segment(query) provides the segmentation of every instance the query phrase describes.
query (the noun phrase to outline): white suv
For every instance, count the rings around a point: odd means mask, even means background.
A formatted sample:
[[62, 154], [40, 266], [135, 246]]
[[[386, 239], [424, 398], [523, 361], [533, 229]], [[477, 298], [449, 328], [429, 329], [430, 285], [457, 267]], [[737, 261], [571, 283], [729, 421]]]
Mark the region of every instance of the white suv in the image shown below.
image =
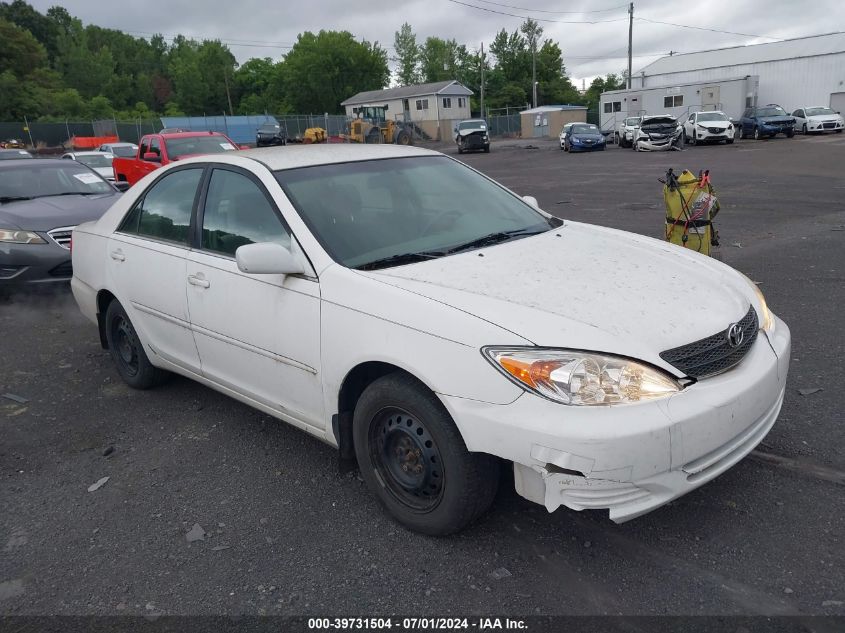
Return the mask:
[[627, 117], [620, 123], [615, 133], [614, 142], [621, 147], [631, 147], [633, 142], [634, 134], [636, 130], [639, 126], [642, 120], [642, 116], [637, 116], [635, 117]]
[[734, 142], [734, 127], [728, 116], [720, 111], [701, 111], [691, 113], [683, 125], [685, 142], [694, 145], [698, 143], [725, 141], [728, 145]]

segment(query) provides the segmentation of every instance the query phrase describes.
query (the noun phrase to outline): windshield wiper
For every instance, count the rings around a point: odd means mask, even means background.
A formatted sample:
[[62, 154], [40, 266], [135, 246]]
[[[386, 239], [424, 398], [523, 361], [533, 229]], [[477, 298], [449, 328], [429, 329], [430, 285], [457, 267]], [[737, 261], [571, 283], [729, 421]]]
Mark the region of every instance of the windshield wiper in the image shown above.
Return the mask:
[[447, 253], [436, 251], [430, 251], [428, 252], [412, 252], [393, 255], [371, 261], [356, 267], [359, 270], [372, 270], [405, 264], [414, 263], [440, 257]]
[[508, 241], [517, 237], [525, 237], [546, 232], [548, 229], [533, 230], [525, 229], [516, 229], [507, 231], [494, 232], [471, 241], [452, 248], [447, 251], [449, 254], [480, 247], [492, 245]]
[[60, 192], [62, 193], [44, 194], [32, 197], [34, 198], [51, 197], [63, 196], [78, 195], [98, 195], [105, 192]]
[[27, 200], [31, 200], [33, 197], [25, 196], [0, 196], [0, 203], [4, 203], [14, 201]]

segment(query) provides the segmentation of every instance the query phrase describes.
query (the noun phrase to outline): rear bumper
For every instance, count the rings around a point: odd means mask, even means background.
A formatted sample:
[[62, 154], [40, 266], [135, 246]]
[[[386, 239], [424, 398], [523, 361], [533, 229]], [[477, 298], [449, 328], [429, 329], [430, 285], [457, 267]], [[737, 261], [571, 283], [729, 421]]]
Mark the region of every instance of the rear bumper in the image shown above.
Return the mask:
[[470, 451], [490, 453], [513, 462], [517, 493], [546, 507], [550, 513], [562, 505], [575, 510], [607, 509], [612, 520], [622, 522], [643, 515], [699, 487], [732, 467], [759, 444], [775, 423], [783, 401], [790, 354], [790, 334], [786, 325], [777, 318], [773, 335], [761, 334], [743, 361], [728, 372], [699, 381], [667, 399], [618, 407], [567, 407], [527, 393], [509, 405], [493, 405], [447, 396], [440, 396], [454, 418]]

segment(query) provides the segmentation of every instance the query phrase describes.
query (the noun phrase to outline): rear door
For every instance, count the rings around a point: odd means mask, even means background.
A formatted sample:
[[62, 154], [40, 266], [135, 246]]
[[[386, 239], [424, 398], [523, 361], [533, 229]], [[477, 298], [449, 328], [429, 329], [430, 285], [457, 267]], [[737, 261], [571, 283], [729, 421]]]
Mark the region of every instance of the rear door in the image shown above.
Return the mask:
[[191, 218], [198, 201], [199, 187], [204, 171], [202, 165], [172, 170], [152, 184], [127, 215], [109, 240], [107, 265], [117, 297], [151, 351], [168, 361], [199, 374], [199, 357], [190, 328], [186, 288], [186, 256], [189, 246]]
[[320, 287], [315, 275], [253, 275], [242, 273], [237, 266], [234, 254], [239, 246], [260, 242], [277, 242], [297, 252], [298, 246], [263, 184], [250, 171], [230, 166], [216, 165], [211, 171], [201, 203], [198, 224], [202, 230], [194, 237], [197, 248], [188, 254], [187, 289], [191, 323], [205, 376], [283, 414], [289, 421], [303, 423], [323, 431], [324, 423], [320, 369]]

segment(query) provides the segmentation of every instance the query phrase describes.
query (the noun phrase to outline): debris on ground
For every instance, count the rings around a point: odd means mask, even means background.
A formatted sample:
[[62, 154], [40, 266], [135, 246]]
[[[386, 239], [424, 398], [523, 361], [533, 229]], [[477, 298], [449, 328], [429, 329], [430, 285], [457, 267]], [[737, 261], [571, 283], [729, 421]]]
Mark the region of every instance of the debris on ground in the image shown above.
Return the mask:
[[500, 580], [512, 576], [511, 572], [505, 568], [502, 567], [495, 570], [488, 575], [495, 580]]
[[823, 388], [817, 388], [808, 388], [798, 389], [799, 394], [803, 396], [811, 395], [815, 393], [823, 391]]
[[109, 481], [110, 477], [107, 476], [100, 479], [96, 482], [88, 487], [87, 491], [90, 493], [94, 492], [101, 488]]
[[115, 450], [113, 445], [109, 446], [103, 450], [102, 455], [102, 456], [107, 457], [113, 453], [114, 453], [114, 449]]
[[3, 393], [2, 397], [20, 404], [25, 404], [29, 402], [27, 398], [11, 393]]
[[822, 602], [822, 606], [825, 607], [836, 607], [843, 606], [845, 602], [838, 600], [826, 600]]
[[739, 248], [743, 248], [741, 242], [735, 242], [731, 244], [734, 247]]
[[196, 522], [191, 529], [186, 533], [186, 540], [190, 543], [201, 540], [205, 540], [206, 533], [202, 527]]
[[231, 546], [227, 545], [219, 545], [211, 548], [213, 552], [214, 551], [221, 551], [226, 550], [231, 548]]

